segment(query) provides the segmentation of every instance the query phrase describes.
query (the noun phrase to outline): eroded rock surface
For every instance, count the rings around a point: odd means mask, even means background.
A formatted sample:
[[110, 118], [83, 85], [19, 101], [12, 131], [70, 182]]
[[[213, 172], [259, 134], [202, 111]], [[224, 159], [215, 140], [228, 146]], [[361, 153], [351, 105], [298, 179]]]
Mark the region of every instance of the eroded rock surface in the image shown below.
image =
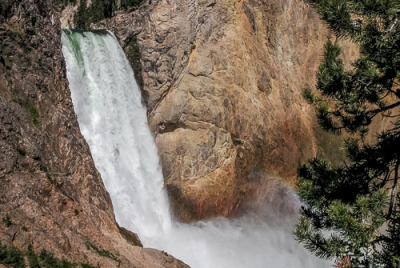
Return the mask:
[[[332, 142], [339, 144], [338, 139], [322, 135], [317, 128], [312, 109], [301, 97], [301, 88], [306, 87], [314, 88], [315, 74], [329, 33], [309, 4], [305, 1], [229, 0], [191, 0], [146, 1], [138, 11], [121, 14], [94, 26], [113, 30], [130, 58], [143, 91], [143, 97], [148, 109], [149, 123], [155, 136], [171, 203], [180, 220], [189, 221], [217, 215], [230, 216], [237, 214], [242, 202], [254, 198], [263, 180], [253, 180], [251, 174], [261, 172], [293, 181], [298, 164], [320, 153], [326, 153]], [[344, 44], [347, 52], [346, 58], [354, 57], [358, 53], [356, 48]]]
[[188, 267], [181, 262], [158, 251], [134, 246], [140, 243], [133, 234], [125, 230], [122, 236], [116, 223], [110, 198], [94, 165], [88, 146], [80, 132], [67, 84], [65, 65], [61, 50], [60, 11], [51, 0], [3, 0], [0, 4], [0, 218], [5, 219], [0, 224], [0, 240], [3, 245], [14, 246], [25, 252], [30, 243], [36, 253], [43, 249], [69, 261], [77, 263], [88, 263], [94, 266], [107, 267]]

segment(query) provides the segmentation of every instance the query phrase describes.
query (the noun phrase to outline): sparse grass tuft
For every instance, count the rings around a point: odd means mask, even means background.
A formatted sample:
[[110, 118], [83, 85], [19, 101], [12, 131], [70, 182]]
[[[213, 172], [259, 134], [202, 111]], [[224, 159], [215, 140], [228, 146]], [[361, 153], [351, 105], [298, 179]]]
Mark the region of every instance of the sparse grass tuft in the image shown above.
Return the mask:
[[113, 254], [107, 250], [102, 250], [98, 248], [98, 247], [93, 244], [89, 242], [86, 242], [87, 247], [88, 249], [91, 248], [95, 251], [101, 256], [108, 258], [115, 261], [119, 263], [122, 261], [119, 259]]
[[39, 116], [39, 112], [37, 108], [32, 104], [29, 104], [28, 106], [28, 110], [34, 124], [34, 125], [38, 126], [40, 123]]
[[17, 25], [9, 25], [9, 29], [11, 33], [12, 33], [16, 36], [21, 37], [23, 36], [23, 32], [21, 28]]
[[2, 220], [4, 224], [7, 228], [11, 226], [12, 224], [12, 222], [10, 217], [7, 213], [5, 217], [4, 216]]
[[25, 150], [21, 148], [17, 148], [17, 153], [18, 151], [19, 155], [24, 156], [26, 155], [26, 151]]

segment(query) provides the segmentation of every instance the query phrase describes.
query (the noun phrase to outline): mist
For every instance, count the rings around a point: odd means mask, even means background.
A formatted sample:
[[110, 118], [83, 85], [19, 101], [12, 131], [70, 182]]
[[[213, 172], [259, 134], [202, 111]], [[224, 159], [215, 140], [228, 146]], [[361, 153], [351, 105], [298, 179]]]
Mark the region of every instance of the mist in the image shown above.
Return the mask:
[[217, 218], [190, 224], [183, 224], [176, 221], [171, 215], [162, 172], [154, 139], [148, 127], [146, 110], [141, 101], [140, 91], [136, 83], [132, 69], [123, 51], [112, 33], [76, 32], [65, 30], [62, 36], [63, 52], [66, 62], [71, 95], [81, 131], [89, 145], [95, 164], [111, 197], [117, 222], [122, 226], [138, 234], [145, 247], [151, 247], [163, 250], [188, 264], [193, 268], [272, 268], [329, 267], [331, 263], [320, 260], [309, 254], [301, 245], [296, 242], [292, 233], [297, 220], [300, 203], [295, 194], [277, 179], [261, 173], [257, 173], [250, 175], [261, 177], [266, 182], [258, 199], [244, 206], [242, 215], [236, 218]]
[[267, 191], [256, 207], [249, 204], [247, 208], [248, 212], [238, 218], [230, 219], [220, 217], [207, 221], [203, 221], [192, 224], [181, 224], [174, 222], [170, 231], [156, 240], [154, 244], [182, 260], [195, 268], [213, 268], [222, 267], [239, 268], [250, 267], [254, 268], [277, 267], [287, 267], [298, 268], [303, 267], [314, 268], [330, 267], [331, 263], [314, 257], [296, 241], [292, 233], [298, 218], [300, 203], [295, 193], [277, 180], [273, 179], [267, 183]]

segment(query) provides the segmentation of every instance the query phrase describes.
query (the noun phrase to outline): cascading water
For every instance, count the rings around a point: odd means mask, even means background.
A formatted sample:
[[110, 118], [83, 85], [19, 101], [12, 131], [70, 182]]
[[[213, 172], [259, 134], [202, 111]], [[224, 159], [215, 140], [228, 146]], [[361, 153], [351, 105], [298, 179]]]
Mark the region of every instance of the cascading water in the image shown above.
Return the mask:
[[141, 235], [145, 241], [170, 229], [171, 222], [166, 194], [163, 188], [163, 179], [158, 160], [157, 149], [147, 125], [146, 111], [141, 102], [141, 95], [135, 81], [131, 67], [118, 43], [112, 34], [104, 31], [100, 34], [89, 32], [82, 33], [65, 31], [62, 37], [63, 51], [67, 64], [67, 74], [70, 86], [72, 98], [82, 134], [88, 142], [96, 166], [102, 176], [105, 185], [112, 199], [117, 221], [123, 226], [129, 227]]
[[[303, 267], [314, 268], [329, 267], [329, 264], [313, 257], [294, 240], [291, 233], [296, 217], [291, 213], [282, 216], [273, 209], [262, 210], [255, 214], [250, 213], [239, 218], [231, 220], [219, 218], [210, 221], [191, 224], [181, 224], [173, 221], [170, 216], [168, 199], [163, 184], [163, 178], [154, 141], [147, 124], [146, 110], [141, 101], [141, 95], [129, 63], [113, 34], [109, 32], [80, 32], [65, 30], [62, 36], [63, 52], [67, 66], [67, 76], [69, 81], [74, 108], [77, 114], [81, 131], [88, 143], [96, 166], [112, 199], [116, 217], [119, 224], [137, 233], [145, 246], [164, 250], [187, 263], [193, 268], [272, 268], [287, 267], [298, 268]], [[287, 191], [283, 202], [294, 210], [298, 209], [298, 201], [294, 194]]]

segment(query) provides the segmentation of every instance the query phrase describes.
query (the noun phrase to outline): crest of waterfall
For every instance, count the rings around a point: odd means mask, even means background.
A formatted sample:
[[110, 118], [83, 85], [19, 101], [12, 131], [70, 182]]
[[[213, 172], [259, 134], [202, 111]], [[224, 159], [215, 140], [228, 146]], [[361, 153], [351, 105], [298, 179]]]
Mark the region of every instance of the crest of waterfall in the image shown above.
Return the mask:
[[166, 193], [163, 188], [163, 178], [155, 144], [147, 124], [146, 110], [141, 101], [141, 95], [129, 63], [113, 34], [105, 31], [100, 34], [89, 32], [82, 33], [65, 30], [62, 36], [63, 53], [67, 63], [67, 74], [71, 90], [71, 94], [81, 131], [89, 145], [95, 164], [112, 199], [117, 222], [122, 226], [128, 227], [133, 231], [139, 233], [144, 241], [168, 230], [171, 225], [171, 221]]
[[[280, 204], [276, 208], [266, 206], [254, 213], [249, 213], [239, 218], [231, 220], [220, 218], [189, 224], [181, 224], [171, 220], [167, 195], [164, 186], [164, 182], [154, 139], [148, 127], [146, 109], [142, 104], [140, 91], [135, 81], [132, 69], [124, 53], [113, 34], [107, 31], [97, 32], [83, 32], [64, 30], [62, 36], [63, 52], [65, 59], [72, 100], [81, 131], [89, 145], [96, 166], [112, 199], [117, 222], [122, 226], [138, 234], [145, 246], [165, 250], [195, 268], [314, 268], [329, 267], [330, 263], [324, 262], [312, 256], [295, 241], [292, 235], [299, 205], [297, 197], [289, 190], [278, 196], [273, 204]], [[281, 209], [286, 206], [290, 209]]]

